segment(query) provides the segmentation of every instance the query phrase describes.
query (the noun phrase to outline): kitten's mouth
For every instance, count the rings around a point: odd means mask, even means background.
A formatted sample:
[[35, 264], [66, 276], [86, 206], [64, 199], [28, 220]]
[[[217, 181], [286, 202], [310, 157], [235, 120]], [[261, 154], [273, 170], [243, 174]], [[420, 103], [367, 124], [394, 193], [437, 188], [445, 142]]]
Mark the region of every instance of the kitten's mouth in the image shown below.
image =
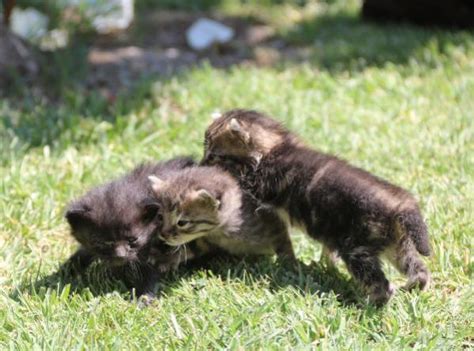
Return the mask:
[[160, 237], [168, 246], [177, 247], [178, 247], [188, 242], [190, 240], [185, 240], [178, 238], [166, 238], [166, 239], [160, 236]]
[[205, 233], [201, 232], [201, 233], [194, 234], [192, 235], [188, 235], [185, 237], [170, 238], [166, 238], [166, 239], [161, 236], [160, 235], [160, 239], [164, 241], [167, 245], [172, 246], [174, 247], [183, 245], [194, 240], [203, 236], [207, 235], [207, 233]]
[[183, 243], [180, 242], [177, 242], [168, 240], [164, 240], [167, 245], [175, 247], [179, 246]]

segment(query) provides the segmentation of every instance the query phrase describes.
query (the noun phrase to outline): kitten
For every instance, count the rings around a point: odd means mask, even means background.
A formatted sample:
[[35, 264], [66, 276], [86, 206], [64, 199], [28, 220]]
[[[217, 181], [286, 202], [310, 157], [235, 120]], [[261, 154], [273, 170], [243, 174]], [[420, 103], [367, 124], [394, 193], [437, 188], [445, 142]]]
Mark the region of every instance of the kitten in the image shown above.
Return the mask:
[[[188, 259], [219, 249], [234, 255], [256, 255], [277, 253], [278, 256], [286, 259], [295, 260], [293, 250], [289, 238], [286, 224], [270, 206], [262, 205], [251, 196], [242, 193], [236, 180], [226, 172], [216, 167], [193, 167], [161, 175], [150, 176], [156, 200], [159, 205], [162, 218], [162, 225], [159, 234], [159, 239], [165, 241], [168, 245], [185, 248]], [[185, 243], [195, 242], [194, 250], [189, 250]]]
[[[77, 239], [81, 246], [68, 262], [79, 272], [84, 271], [95, 259], [100, 258], [109, 266], [122, 268], [127, 265], [140, 273], [139, 281], [135, 282], [137, 295], [145, 294], [152, 295], [152, 290], [155, 284], [155, 277], [154, 270], [150, 268], [147, 261], [150, 249], [150, 240], [159, 228], [159, 217], [157, 204], [149, 200], [151, 193], [151, 188], [147, 177], [151, 174], [163, 176], [172, 171], [195, 165], [191, 158], [178, 158], [165, 162], [141, 165], [125, 176], [91, 190], [84, 196], [70, 204], [65, 216], [70, 225], [72, 235]], [[169, 249], [166, 245], [157, 243], [153, 248], [155, 255], [167, 256]]]
[[373, 303], [380, 305], [388, 301], [394, 290], [382, 271], [379, 257], [384, 254], [398, 270], [408, 276], [407, 290], [417, 286], [422, 289], [427, 288], [431, 276], [418, 254], [429, 256], [431, 251], [426, 227], [417, 203], [410, 193], [344, 161], [332, 156], [315, 151], [307, 147], [293, 134], [276, 121], [257, 112], [245, 110], [232, 110], [219, 117], [210, 125], [205, 134], [205, 154], [202, 164], [218, 164], [238, 177], [242, 187], [256, 196], [259, 200], [269, 203], [287, 213], [292, 225], [298, 225], [311, 237], [323, 243], [325, 252], [336, 252], [341, 257], [356, 280], [366, 288]]

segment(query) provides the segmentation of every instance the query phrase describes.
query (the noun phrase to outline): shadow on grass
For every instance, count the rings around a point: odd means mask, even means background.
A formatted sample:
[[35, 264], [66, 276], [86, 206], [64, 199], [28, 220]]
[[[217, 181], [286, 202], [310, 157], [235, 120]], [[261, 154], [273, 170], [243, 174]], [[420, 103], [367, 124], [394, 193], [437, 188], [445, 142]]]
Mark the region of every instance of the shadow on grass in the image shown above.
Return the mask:
[[346, 14], [335, 14], [315, 17], [299, 23], [282, 36], [286, 41], [300, 47], [312, 47], [307, 60], [320, 68], [335, 72], [349, 70], [360, 70], [370, 67], [380, 67], [389, 63], [399, 65], [406, 65], [412, 60], [425, 64], [429, 67], [438, 58], [449, 53], [453, 46], [474, 45], [474, 37], [472, 32], [459, 30], [453, 31], [434, 28], [426, 28], [402, 23], [398, 24], [394, 23], [381, 24], [365, 21], [361, 18]]
[[94, 262], [84, 274], [73, 274], [70, 266], [66, 264], [61, 265], [57, 271], [43, 277], [24, 282], [17, 287], [10, 295], [11, 298], [17, 300], [24, 294], [32, 294], [44, 296], [46, 292], [51, 290], [55, 291], [59, 294], [67, 287], [70, 293], [76, 293], [80, 294], [85, 292], [89, 292], [94, 296], [102, 296], [114, 291], [124, 294], [129, 291], [125, 282], [121, 280], [118, 274], [99, 262]]
[[300, 261], [296, 265], [289, 262], [277, 260], [267, 256], [260, 256], [243, 258], [223, 256], [218, 256], [209, 261], [199, 261], [182, 270], [170, 280], [166, 279], [164, 288], [165, 292], [175, 287], [176, 281], [173, 279], [185, 280], [197, 269], [203, 269], [213, 276], [225, 281], [237, 280], [251, 286], [256, 282], [269, 283], [268, 289], [273, 292], [290, 287], [294, 288], [303, 294], [316, 295], [322, 297], [328, 294], [335, 294], [342, 306], [360, 306], [357, 288], [350, 280], [336, 269], [332, 269], [313, 261], [308, 265]]
[[[329, 294], [335, 294], [340, 304], [346, 307], [354, 306], [360, 308], [367, 308], [366, 304], [362, 303], [356, 287], [352, 282], [336, 270], [328, 269], [324, 266], [315, 262], [307, 265], [299, 261], [297, 265], [279, 261], [275, 261], [269, 256], [243, 258], [216, 255], [211, 257], [198, 259], [180, 267], [178, 271], [168, 273], [162, 276], [157, 287], [157, 294], [158, 298], [164, 294], [172, 294], [172, 290], [178, 288], [192, 278], [197, 271], [204, 271], [206, 276], [219, 278], [223, 281], [237, 280], [247, 285], [253, 285], [260, 281], [265, 284], [269, 283], [270, 292], [274, 292], [291, 286], [303, 294], [309, 294], [323, 297]], [[71, 274], [71, 268], [64, 264], [55, 272], [45, 277], [26, 282], [17, 287], [10, 297], [20, 301], [23, 294], [35, 294], [41, 296], [52, 290], [60, 294], [65, 289], [70, 293], [82, 294], [86, 292], [96, 296], [102, 296], [116, 291], [128, 299], [134, 294], [130, 281], [123, 278], [123, 270], [114, 271], [97, 261], [82, 275]], [[193, 287], [197, 290], [205, 288], [205, 284], [201, 286], [198, 284]]]

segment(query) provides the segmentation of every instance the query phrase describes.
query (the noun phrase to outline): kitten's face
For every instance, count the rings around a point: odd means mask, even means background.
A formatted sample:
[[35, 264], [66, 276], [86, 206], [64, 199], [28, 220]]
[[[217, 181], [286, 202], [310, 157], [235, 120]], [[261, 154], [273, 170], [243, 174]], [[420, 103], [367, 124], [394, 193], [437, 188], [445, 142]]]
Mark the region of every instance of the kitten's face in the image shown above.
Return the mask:
[[171, 181], [165, 181], [151, 175], [150, 179], [160, 208], [159, 213], [162, 224], [159, 234], [159, 238], [172, 246], [178, 246], [209, 234], [218, 229], [219, 225], [218, 210], [220, 204], [219, 200], [204, 189], [181, 187]]
[[[210, 165], [221, 163], [227, 159], [244, 160], [251, 160], [258, 163], [264, 155], [281, 142], [282, 138], [278, 131], [271, 128], [260, 123], [262, 121], [268, 121], [268, 119], [253, 112], [230, 111], [230, 112], [215, 120], [208, 128], [205, 134], [203, 164]], [[250, 115], [252, 119], [247, 118], [246, 114]]]
[[135, 203], [131, 201], [127, 203], [122, 203], [117, 199], [102, 196], [98, 194], [73, 204], [66, 213], [66, 217], [71, 227], [72, 235], [90, 252], [98, 256], [108, 264], [112, 266], [116, 266], [140, 260], [147, 256], [148, 244], [152, 236], [157, 229], [159, 218], [157, 205], [153, 203]]
[[237, 121], [238, 120], [234, 118], [229, 121], [223, 119], [219, 119], [213, 122], [207, 130], [205, 134], [204, 149], [204, 162], [207, 164], [211, 164], [223, 157], [227, 157], [244, 158], [251, 157], [252, 151], [254, 151], [250, 134], [245, 126]]

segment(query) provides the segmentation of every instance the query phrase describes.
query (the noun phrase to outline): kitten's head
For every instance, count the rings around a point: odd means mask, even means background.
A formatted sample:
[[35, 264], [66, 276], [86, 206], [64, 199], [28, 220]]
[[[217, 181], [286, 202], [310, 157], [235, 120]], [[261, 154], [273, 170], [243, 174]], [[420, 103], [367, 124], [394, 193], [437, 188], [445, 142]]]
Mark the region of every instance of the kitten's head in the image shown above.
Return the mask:
[[146, 257], [151, 239], [160, 226], [160, 216], [158, 212], [158, 204], [150, 199], [152, 192], [147, 178], [149, 174], [162, 174], [169, 170], [179, 169], [193, 165], [192, 159], [176, 159], [165, 163], [152, 165], [144, 165], [137, 168], [132, 172], [124, 177], [91, 190], [86, 195], [70, 204], [65, 216], [70, 225], [72, 235], [90, 252], [96, 255], [111, 265], [119, 265], [140, 260]]
[[160, 209], [159, 213], [162, 224], [159, 234], [160, 239], [172, 246], [179, 246], [195, 239], [209, 234], [219, 229], [227, 219], [225, 213], [231, 200], [240, 207], [240, 194], [235, 191], [238, 187], [236, 182], [228, 175], [211, 167], [195, 167], [178, 172], [165, 178], [154, 176], [149, 177], [155, 194], [154, 198], [159, 205]]
[[90, 252], [96, 255], [109, 264], [114, 266], [136, 261], [145, 254], [149, 240], [157, 227], [155, 219], [159, 210], [155, 203], [135, 202], [131, 199], [127, 200], [118, 196], [108, 189], [104, 191], [94, 191], [83, 198], [71, 204], [66, 213], [66, 217], [71, 227], [72, 235]]
[[219, 163], [224, 159], [244, 159], [256, 161], [258, 163], [261, 158], [267, 154], [275, 147], [281, 144], [285, 136], [288, 132], [276, 121], [257, 112], [248, 110], [231, 110], [214, 120], [205, 133], [203, 164], [211, 165]]

